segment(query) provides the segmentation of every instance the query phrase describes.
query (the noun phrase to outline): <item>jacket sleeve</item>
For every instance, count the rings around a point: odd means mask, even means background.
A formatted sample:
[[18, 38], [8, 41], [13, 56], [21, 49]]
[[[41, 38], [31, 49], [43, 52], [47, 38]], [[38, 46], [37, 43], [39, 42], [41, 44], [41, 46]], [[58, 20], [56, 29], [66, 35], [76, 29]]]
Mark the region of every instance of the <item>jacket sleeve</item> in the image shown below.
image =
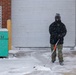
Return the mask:
[[57, 38], [57, 34], [54, 29], [54, 25], [53, 27], [54, 23], [52, 23], [49, 27], [49, 32], [52, 38]]
[[52, 23], [49, 27], [49, 32], [51, 36], [52, 33]]
[[62, 31], [60, 35], [62, 37], [64, 37], [66, 35], [67, 31], [66, 27], [63, 23]]

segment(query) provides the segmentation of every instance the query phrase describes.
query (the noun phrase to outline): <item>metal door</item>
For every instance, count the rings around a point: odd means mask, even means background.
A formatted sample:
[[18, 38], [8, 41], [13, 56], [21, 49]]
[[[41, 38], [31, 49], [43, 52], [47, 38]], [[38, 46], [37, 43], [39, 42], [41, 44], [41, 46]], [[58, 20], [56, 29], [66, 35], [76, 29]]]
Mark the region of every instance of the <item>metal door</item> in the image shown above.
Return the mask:
[[75, 0], [12, 0], [12, 17], [13, 37], [12, 35], [13, 41], [13, 46], [18, 47], [50, 47], [49, 38], [50, 40], [49, 29], [49, 25], [54, 21], [54, 17], [56, 13], [60, 13], [61, 15], [62, 21], [66, 26], [67, 30], [67, 34], [65, 38], [64, 46], [74, 46], [75, 44]]

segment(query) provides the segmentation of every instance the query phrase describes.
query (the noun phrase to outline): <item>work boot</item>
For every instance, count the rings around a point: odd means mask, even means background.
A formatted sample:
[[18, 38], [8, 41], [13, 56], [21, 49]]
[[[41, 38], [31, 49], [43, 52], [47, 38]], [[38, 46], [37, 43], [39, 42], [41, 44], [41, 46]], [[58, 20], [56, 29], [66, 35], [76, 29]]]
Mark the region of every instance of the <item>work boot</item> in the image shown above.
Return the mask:
[[56, 60], [52, 61], [52, 63], [56, 62], [54, 61]]
[[63, 67], [64, 63], [63, 62], [59, 62], [61, 66], [62, 65]]

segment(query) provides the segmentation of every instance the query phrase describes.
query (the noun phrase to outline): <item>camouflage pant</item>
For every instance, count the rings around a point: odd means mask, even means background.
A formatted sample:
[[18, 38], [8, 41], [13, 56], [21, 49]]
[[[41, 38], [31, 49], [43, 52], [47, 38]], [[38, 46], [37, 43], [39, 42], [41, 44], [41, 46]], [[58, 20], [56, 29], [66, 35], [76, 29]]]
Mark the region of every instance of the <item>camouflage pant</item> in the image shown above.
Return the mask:
[[[53, 63], [56, 59], [56, 51], [58, 50], [58, 56], [59, 62], [63, 62], [63, 56], [62, 52], [63, 44], [58, 44], [57, 46], [57, 50], [56, 49], [52, 55], [52, 61]], [[54, 45], [51, 45], [51, 51], [53, 51], [54, 47]]]

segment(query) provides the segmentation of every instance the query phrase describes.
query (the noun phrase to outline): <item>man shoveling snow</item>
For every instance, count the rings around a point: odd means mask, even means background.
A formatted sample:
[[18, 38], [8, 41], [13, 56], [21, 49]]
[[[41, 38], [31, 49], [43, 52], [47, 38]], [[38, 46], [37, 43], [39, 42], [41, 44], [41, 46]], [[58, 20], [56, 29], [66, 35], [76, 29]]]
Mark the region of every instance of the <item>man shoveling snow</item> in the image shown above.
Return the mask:
[[56, 60], [56, 47], [58, 50], [58, 56], [60, 65], [63, 65], [63, 57], [62, 50], [63, 46], [64, 36], [66, 35], [67, 29], [66, 31], [66, 26], [61, 22], [61, 18], [60, 14], [57, 13], [55, 17], [55, 22], [54, 22], [49, 26], [50, 40], [51, 47], [52, 55], [52, 62], [53, 64]]

